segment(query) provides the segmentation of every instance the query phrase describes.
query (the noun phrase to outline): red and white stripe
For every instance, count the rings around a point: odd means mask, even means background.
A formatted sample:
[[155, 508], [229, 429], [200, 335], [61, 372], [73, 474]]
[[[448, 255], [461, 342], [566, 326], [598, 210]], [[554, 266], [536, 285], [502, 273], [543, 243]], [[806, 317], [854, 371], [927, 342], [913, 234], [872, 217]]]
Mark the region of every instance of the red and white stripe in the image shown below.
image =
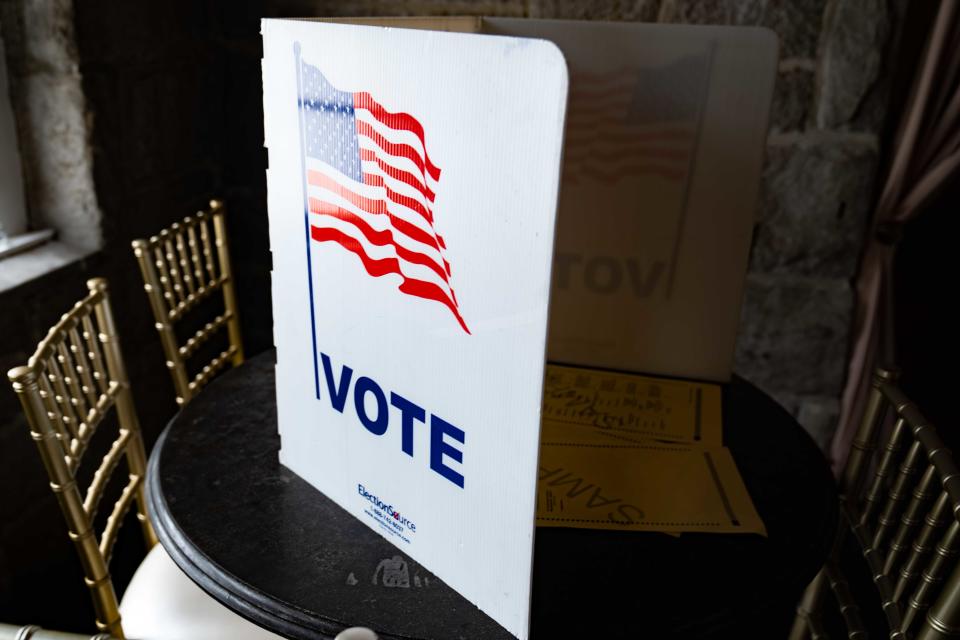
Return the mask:
[[575, 183], [585, 178], [611, 184], [627, 178], [639, 176], [656, 176], [671, 181], [679, 182], [684, 180], [688, 171], [695, 133], [693, 123], [680, 121], [674, 122], [640, 123], [630, 122], [629, 112], [638, 80], [638, 70], [621, 70], [600, 74], [575, 74], [569, 99], [564, 155], [564, 181]]
[[435, 229], [433, 207], [440, 170], [428, 157], [422, 125], [409, 114], [389, 112], [366, 93], [354, 93], [355, 115], [364, 182], [356, 182], [320, 160], [307, 157], [307, 184], [312, 238], [319, 242], [335, 242], [356, 255], [369, 275], [376, 277], [392, 274], [402, 278], [399, 288], [402, 293], [442, 303], [453, 313], [461, 327], [469, 334], [469, 330], [461, 315], [451, 280], [451, 269], [445, 255], [445, 243]]

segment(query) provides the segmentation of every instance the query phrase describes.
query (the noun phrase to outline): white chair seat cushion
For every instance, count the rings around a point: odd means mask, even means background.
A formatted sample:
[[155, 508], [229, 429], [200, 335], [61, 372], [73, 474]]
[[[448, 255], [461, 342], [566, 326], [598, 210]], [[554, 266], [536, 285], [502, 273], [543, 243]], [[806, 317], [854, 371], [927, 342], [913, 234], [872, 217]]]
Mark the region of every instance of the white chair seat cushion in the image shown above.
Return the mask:
[[218, 602], [190, 580], [172, 560], [160, 544], [155, 544], [135, 573], [123, 596], [120, 606], [121, 622], [126, 637], [132, 640], [253, 640], [282, 638], [243, 618]]

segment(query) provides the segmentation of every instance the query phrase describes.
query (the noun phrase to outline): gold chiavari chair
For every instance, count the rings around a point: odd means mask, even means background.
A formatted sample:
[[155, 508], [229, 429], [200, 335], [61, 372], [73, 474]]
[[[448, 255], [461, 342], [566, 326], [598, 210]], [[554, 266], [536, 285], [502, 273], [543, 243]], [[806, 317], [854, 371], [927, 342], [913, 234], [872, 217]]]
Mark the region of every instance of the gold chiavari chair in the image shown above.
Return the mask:
[[936, 431], [896, 385], [897, 372], [881, 369], [875, 373], [867, 406], [840, 483], [840, 499], [844, 521], [828, 561], [804, 593], [790, 636], [791, 640], [828, 638], [824, 625], [827, 591], [832, 593], [849, 638], [865, 638], [867, 634], [864, 615], [840, 567], [841, 548], [851, 538], [859, 547], [872, 580], [890, 639], [895, 640], [935, 640], [960, 637], [960, 564], [956, 555], [960, 552], [960, 471]]
[[[134, 502], [148, 547], [158, 541], [146, 516], [144, 489], [146, 461], [138, 419], [135, 411], [110, 309], [105, 280], [95, 279], [88, 282], [90, 294], [74, 306], [48, 333], [26, 365], [10, 370], [8, 376], [19, 398], [68, 526], [69, 535], [79, 554], [88, 586], [91, 591], [99, 629], [122, 637], [118, 601], [109, 575], [108, 564], [121, 522]], [[110, 409], [116, 405], [119, 434], [94, 474], [92, 481], [82, 499], [75, 477], [79, 464], [95, 431]], [[126, 459], [129, 477], [121, 496], [115, 504], [98, 541], [93, 522], [107, 482], [122, 458]]]
[[[140, 239], [133, 241], [132, 245], [142, 273], [144, 284], [174, 384], [178, 406], [183, 406], [221, 369], [228, 364], [239, 366], [244, 359], [234, 284], [226, 231], [224, 206], [220, 200], [211, 200], [209, 209], [188, 217], [146, 240]], [[174, 326], [202, 301], [219, 291], [223, 297], [223, 311], [180, 345]], [[227, 330], [229, 342], [228, 347], [215, 356], [194, 375], [187, 373], [187, 362], [211, 337], [223, 328]]]
[[[89, 293], [52, 327], [26, 365], [12, 369], [7, 373], [21, 404], [68, 527], [68, 533], [77, 550], [93, 601], [98, 631], [123, 639], [125, 630], [140, 638], [277, 638], [220, 605], [182, 574], [159, 544], [149, 520], [144, 493], [146, 466], [145, 450], [108, 297], [106, 280], [100, 278], [87, 281]], [[108, 567], [114, 544], [126, 514], [134, 506], [149, 552], [128, 586], [122, 602], [118, 602]], [[115, 407], [119, 433], [98, 465], [82, 496], [76, 475], [95, 433]], [[125, 460], [127, 479], [99, 534], [94, 527], [99, 505], [114, 474]]]

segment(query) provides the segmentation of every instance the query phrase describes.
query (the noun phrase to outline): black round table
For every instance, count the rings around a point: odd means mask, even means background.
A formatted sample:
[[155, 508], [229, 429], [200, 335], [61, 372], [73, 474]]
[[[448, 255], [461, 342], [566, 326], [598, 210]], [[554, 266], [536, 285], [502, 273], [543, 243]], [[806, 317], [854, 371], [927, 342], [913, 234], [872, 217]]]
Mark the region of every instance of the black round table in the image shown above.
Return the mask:
[[[291, 638], [331, 638], [347, 626], [371, 626], [382, 638], [467, 639], [510, 638], [505, 630], [437, 578], [279, 463], [274, 378], [274, 352], [256, 356], [211, 384], [172, 420], [152, 450], [148, 472], [148, 498], [158, 536], [165, 549], [186, 574], [215, 598], [259, 625]], [[785, 638], [799, 595], [825, 559], [839, 517], [830, 469], [813, 442], [789, 414], [751, 384], [736, 378], [723, 389], [724, 444], [730, 448], [769, 535], [691, 534], [674, 537], [662, 534], [552, 528], [536, 529], [531, 629], [533, 638]]]

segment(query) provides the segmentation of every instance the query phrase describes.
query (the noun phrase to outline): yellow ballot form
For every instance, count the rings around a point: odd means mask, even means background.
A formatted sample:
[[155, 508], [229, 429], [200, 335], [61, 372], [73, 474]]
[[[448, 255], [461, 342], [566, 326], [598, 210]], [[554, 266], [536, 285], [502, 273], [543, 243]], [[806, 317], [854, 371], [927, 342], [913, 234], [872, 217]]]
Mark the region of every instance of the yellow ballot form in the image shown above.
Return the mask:
[[765, 533], [765, 529], [751, 501], [727, 449], [649, 443], [645, 444], [623, 444], [611, 445], [585, 444], [542, 444], [537, 497], [537, 525], [643, 531], [741, 533]]
[[[589, 440], [596, 435], [601, 438], [600, 442], [621, 440], [632, 441], [653, 439], [718, 446], [722, 445], [721, 424], [721, 392], [720, 385], [618, 373], [598, 370], [547, 364], [544, 385], [543, 428], [550, 439], [574, 437]], [[588, 429], [566, 429], [567, 424]]]
[[697, 532], [767, 534], [741, 478], [729, 450], [722, 446], [720, 387], [715, 385], [578, 368], [549, 365], [546, 372], [536, 508], [537, 526], [664, 532], [668, 533]]

